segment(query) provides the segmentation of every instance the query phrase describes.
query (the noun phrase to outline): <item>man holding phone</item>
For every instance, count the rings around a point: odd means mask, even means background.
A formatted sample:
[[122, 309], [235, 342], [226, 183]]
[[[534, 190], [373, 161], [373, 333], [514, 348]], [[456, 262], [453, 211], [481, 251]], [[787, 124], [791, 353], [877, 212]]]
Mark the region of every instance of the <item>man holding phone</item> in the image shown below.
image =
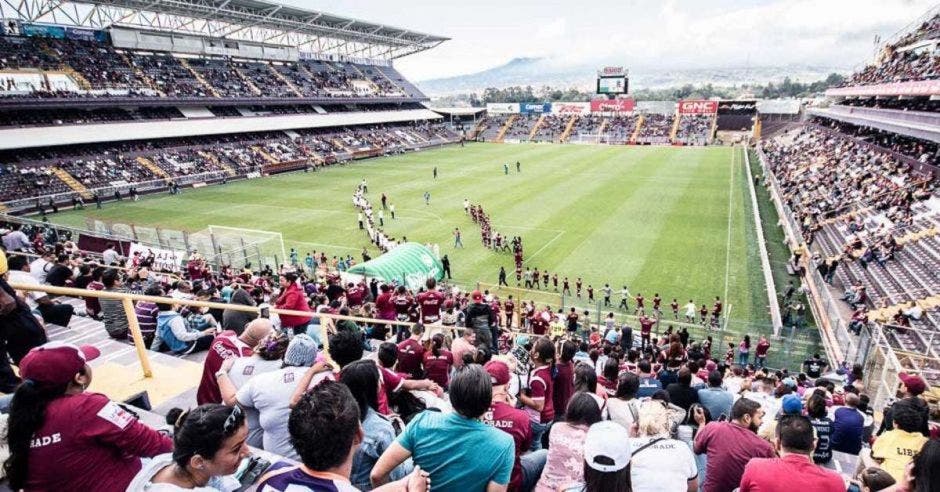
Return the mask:
[[758, 402], [742, 397], [734, 403], [731, 411], [731, 422], [706, 422], [704, 411], [700, 407], [696, 407], [694, 417], [700, 428], [692, 450], [697, 454], [707, 453], [707, 465], [704, 484], [702, 490], [706, 492], [728, 492], [738, 487], [746, 465], [752, 458], [773, 458], [777, 455], [770, 443], [758, 437], [756, 433], [762, 422], [764, 412]]

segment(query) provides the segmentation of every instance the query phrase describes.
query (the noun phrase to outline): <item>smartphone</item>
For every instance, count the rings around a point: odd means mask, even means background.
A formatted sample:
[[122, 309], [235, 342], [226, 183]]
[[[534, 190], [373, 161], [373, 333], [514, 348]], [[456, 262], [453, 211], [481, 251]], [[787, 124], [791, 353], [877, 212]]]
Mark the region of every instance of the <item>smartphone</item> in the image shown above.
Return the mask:
[[850, 481], [847, 487], [847, 492], [861, 492], [861, 487], [859, 483], [855, 481]]
[[263, 318], [269, 318], [270, 316], [270, 308], [268, 307], [262, 307], [260, 311], [260, 317]]
[[272, 464], [265, 459], [258, 456], [252, 456], [242, 462], [234, 476], [242, 485], [238, 490], [245, 490], [255, 483], [258, 479]]

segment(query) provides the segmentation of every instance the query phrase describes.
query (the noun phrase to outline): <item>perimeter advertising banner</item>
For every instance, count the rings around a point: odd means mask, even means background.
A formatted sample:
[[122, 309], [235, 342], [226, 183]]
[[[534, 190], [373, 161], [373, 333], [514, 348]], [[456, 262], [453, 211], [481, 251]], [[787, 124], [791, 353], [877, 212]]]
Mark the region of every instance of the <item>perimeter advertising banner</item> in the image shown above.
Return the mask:
[[488, 113], [493, 114], [515, 114], [519, 113], [519, 103], [487, 103], [486, 108]]
[[683, 100], [679, 102], [678, 109], [680, 114], [715, 114], [718, 109], [718, 101], [710, 100]]
[[756, 100], [730, 100], [726, 101], [718, 101], [717, 113], [720, 115], [756, 115], [757, 111], [757, 104]]
[[524, 114], [547, 114], [552, 112], [552, 103], [519, 103], [519, 113]]
[[129, 249], [128, 257], [132, 257], [135, 253], [139, 253], [142, 258], [146, 258], [152, 254], [154, 258], [152, 270], [157, 271], [164, 271], [179, 272], [186, 256], [185, 252], [176, 250], [158, 248], [141, 245], [140, 243], [132, 242]]
[[590, 111], [593, 113], [628, 113], [633, 111], [635, 107], [635, 101], [632, 99], [617, 99], [611, 100], [604, 99], [600, 100], [592, 100], [590, 103]]
[[552, 104], [552, 114], [583, 115], [591, 113], [591, 104], [588, 102], [556, 102]]

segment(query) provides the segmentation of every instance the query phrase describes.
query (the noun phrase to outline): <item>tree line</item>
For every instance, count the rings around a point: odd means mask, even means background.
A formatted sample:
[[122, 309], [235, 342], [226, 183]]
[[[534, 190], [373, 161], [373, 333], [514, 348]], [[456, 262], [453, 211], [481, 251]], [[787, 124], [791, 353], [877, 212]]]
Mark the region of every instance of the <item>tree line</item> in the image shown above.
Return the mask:
[[[756, 84], [743, 84], [739, 86], [716, 86], [710, 83], [702, 85], [687, 84], [679, 87], [659, 89], [642, 89], [631, 92], [631, 96], [638, 100], [658, 100], [677, 101], [683, 99], [699, 99], [720, 98], [724, 99], [753, 98], [767, 99], [811, 97], [822, 94], [827, 88], [837, 86], [843, 82], [844, 76], [832, 72], [825, 79], [806, 83], [791, 80], [788, 76], [778, 83]], [[443, 97], [438, 100], [439, 104], [469, 103], [473, 107], [481, 107], [489, 103], [515, 103], [539, 101], [552, 102], [564, 101], [569, 102], [585, 102], [597, 97], [595, 93], [574, 88], [562, 89], [548, 86], [536, 87], [530, 85], [501, 88], [489, 87], [479, 94], [474, 93]]]

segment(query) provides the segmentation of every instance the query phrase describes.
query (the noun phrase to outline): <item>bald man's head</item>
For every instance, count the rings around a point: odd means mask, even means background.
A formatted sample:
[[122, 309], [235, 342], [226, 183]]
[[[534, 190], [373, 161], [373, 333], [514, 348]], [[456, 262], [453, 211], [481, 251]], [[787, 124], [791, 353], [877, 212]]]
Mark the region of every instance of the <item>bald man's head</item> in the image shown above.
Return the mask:
[[853, 393], [847, 393], [845, 397], [845, 405], [852, 408], [857, 408], [860, 402], [859, 396]]
[[273, 333], [273, 326], [270, 320], [266, 318], [256, 318], [256, 319], [247, 324], [244, 331], [240, 337], [247, 345], [253, 347], [263, 339]]

